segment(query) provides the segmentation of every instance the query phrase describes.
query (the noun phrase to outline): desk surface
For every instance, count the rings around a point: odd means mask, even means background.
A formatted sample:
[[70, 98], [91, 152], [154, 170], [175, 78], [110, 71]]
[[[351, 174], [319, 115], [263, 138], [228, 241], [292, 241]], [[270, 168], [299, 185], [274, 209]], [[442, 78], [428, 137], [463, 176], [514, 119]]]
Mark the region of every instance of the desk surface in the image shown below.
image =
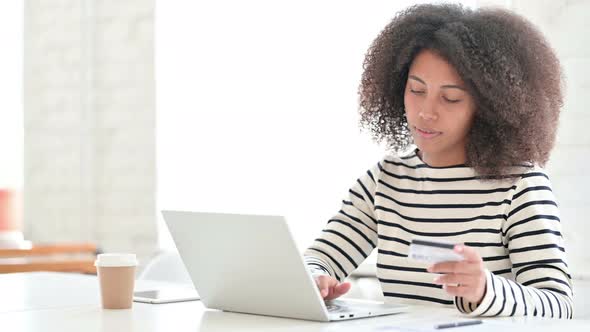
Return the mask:
[[[176, 331], [357, 331], [424, 331], [433, 330], [434, 325], [458, 320], [465, 318], [454, 309], [425, 306], [412, 306], [410, 312], [397, 315], [332, 323], [324, 323], [232, 313], [205, 309], [200, 301], [153, 305], [141, 303], [134, 303], [133, 308], [128, 310], [101, 310], [96, 276], [58, 273], [41, 272], [0, 275], [0, 284], [2, 291], [0, 298], [0, 324], [2, 330], [21, 331], [168, 331], [172, 328]], [[569, 321], [545, 320], [530, 318], [492, 318], [484, 320], [484, 324], [448, 330], [452, 332], [467, 331], [494, 331], [517, 328], [523, 331], [554, 331], [558, 328], [565, 328], [569, 331], [588, 331], [590, 327], [590, 320], [573, 320]], [[148, 289], [154, 286], [153, 282], [138, 282], [136, 290]]]

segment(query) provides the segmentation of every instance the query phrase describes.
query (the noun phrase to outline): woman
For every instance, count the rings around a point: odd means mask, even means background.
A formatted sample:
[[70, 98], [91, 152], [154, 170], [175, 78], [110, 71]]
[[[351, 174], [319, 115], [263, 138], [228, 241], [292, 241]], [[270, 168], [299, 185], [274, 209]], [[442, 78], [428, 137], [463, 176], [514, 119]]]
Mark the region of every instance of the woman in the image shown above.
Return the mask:
[[[378, 250], [377, 275], [385, 297], [388, 301], [454, 306], [461, 312], [474, 316], [503, 316], [526, 315], [572, 319], [572, 286], [565, 255], [558, 208], [549, 180], [543, 169], [554, 144], [559, 112], [562, 105], [561, 71], [558, 59], [542, 35], [526, 20], [509, 11], [498, 9], [469, 10], [457, 5], [415, 5], [398, 14], [376, 39], [367, 53], [359, 92], [362, 124], [372, 132], [376, 140], [385, 141], [396, 153], [386, 156], [356, 181], [343, 201], [341, 210], [330, 220], [320, 236], [305, 253], [305, 259], [314, 276], [323, 297], [327, 300], [341, 296], [350, 289], [350, 284], [343, 281], [374, 249]], [[410, 240], [425, 237], [457, 243], [454, 250], [465, 258], [458, 262], [444, 262], [430, 266], [407, 258]]]

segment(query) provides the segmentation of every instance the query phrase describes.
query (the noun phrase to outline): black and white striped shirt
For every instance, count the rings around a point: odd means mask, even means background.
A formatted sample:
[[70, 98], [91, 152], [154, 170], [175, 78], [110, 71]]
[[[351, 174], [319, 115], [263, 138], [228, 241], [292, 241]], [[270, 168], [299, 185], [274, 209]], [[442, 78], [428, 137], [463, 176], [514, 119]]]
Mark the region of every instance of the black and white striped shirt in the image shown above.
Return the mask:
[[[305, 252], [305, 260], [312, 271], [328, 274], [340, 280], [346, 278], [377, 247], [377, 276], [386, 299], [393, 302], [453, 305], [461, 312], [474, 316], [505, 316], [526, 315], [563, 318], [572, 318], [572, 286], [567, 264], [557, 204], [547, 175], [539, 167], [523, 168], [516, 176], [498, 181], [484, 181], [478, 178], [473, 168], [462, 165], [446, 167], [432, 167], [425, 164], [415, 151], [406, 156], [387, 156], [364, 174], [356, 181], [343, 201], [341, 209], [328, 223], [321, 235]], [[486, 293], [480, 305], [447, 294], [441, 286], [433, 283], [434, 275], [426, 271], [427, 265], [407, 258], [409, 244], [414, 237], [433, 237], [474, 247], [485, 261], [487, 279]]]

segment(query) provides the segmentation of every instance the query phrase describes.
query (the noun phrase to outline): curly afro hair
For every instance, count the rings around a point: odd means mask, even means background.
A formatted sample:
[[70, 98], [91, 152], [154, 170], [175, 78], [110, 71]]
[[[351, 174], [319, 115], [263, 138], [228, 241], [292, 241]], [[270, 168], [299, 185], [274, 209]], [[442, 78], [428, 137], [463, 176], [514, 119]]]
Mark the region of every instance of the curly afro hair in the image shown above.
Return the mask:
[[560, 110], [563, 104], [562, 87], [562, 70], [556, 55], [543, 36], [532, 24], [522, 17], [509, 11], [497, 8], [484, 8], [473, 10], [454, 4], [416, 5], [398, 13], [373, 42], [366, 54], [363, 66], [364, 70], [359, 88], [360, 126], [369, 130], [376, 141], [386, 143], [388, 147], [397, 152], [406, 150], [413, 142], [405, 116], [404, 103], [404, 94], [409, 68], [415, 56], [423, 49], [434, 50], [453, 65], [465, 83], [476, 104], [475, 117], [468, 136], [466, 164], [474, 169], [481, 176], [497, 177], [509, 174], [514, 166], [546, 165], [554, 144]]

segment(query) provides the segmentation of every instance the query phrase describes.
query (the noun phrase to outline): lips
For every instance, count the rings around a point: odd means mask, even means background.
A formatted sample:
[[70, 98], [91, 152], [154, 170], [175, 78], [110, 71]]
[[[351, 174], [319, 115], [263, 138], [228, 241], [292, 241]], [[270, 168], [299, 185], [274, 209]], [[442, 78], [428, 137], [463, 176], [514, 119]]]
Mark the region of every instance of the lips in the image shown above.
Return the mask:
[[424, 138], [433, 138], [443, 133], [429, 128], [422, 128], [414, 127], [415, 130], [417, 134]]

